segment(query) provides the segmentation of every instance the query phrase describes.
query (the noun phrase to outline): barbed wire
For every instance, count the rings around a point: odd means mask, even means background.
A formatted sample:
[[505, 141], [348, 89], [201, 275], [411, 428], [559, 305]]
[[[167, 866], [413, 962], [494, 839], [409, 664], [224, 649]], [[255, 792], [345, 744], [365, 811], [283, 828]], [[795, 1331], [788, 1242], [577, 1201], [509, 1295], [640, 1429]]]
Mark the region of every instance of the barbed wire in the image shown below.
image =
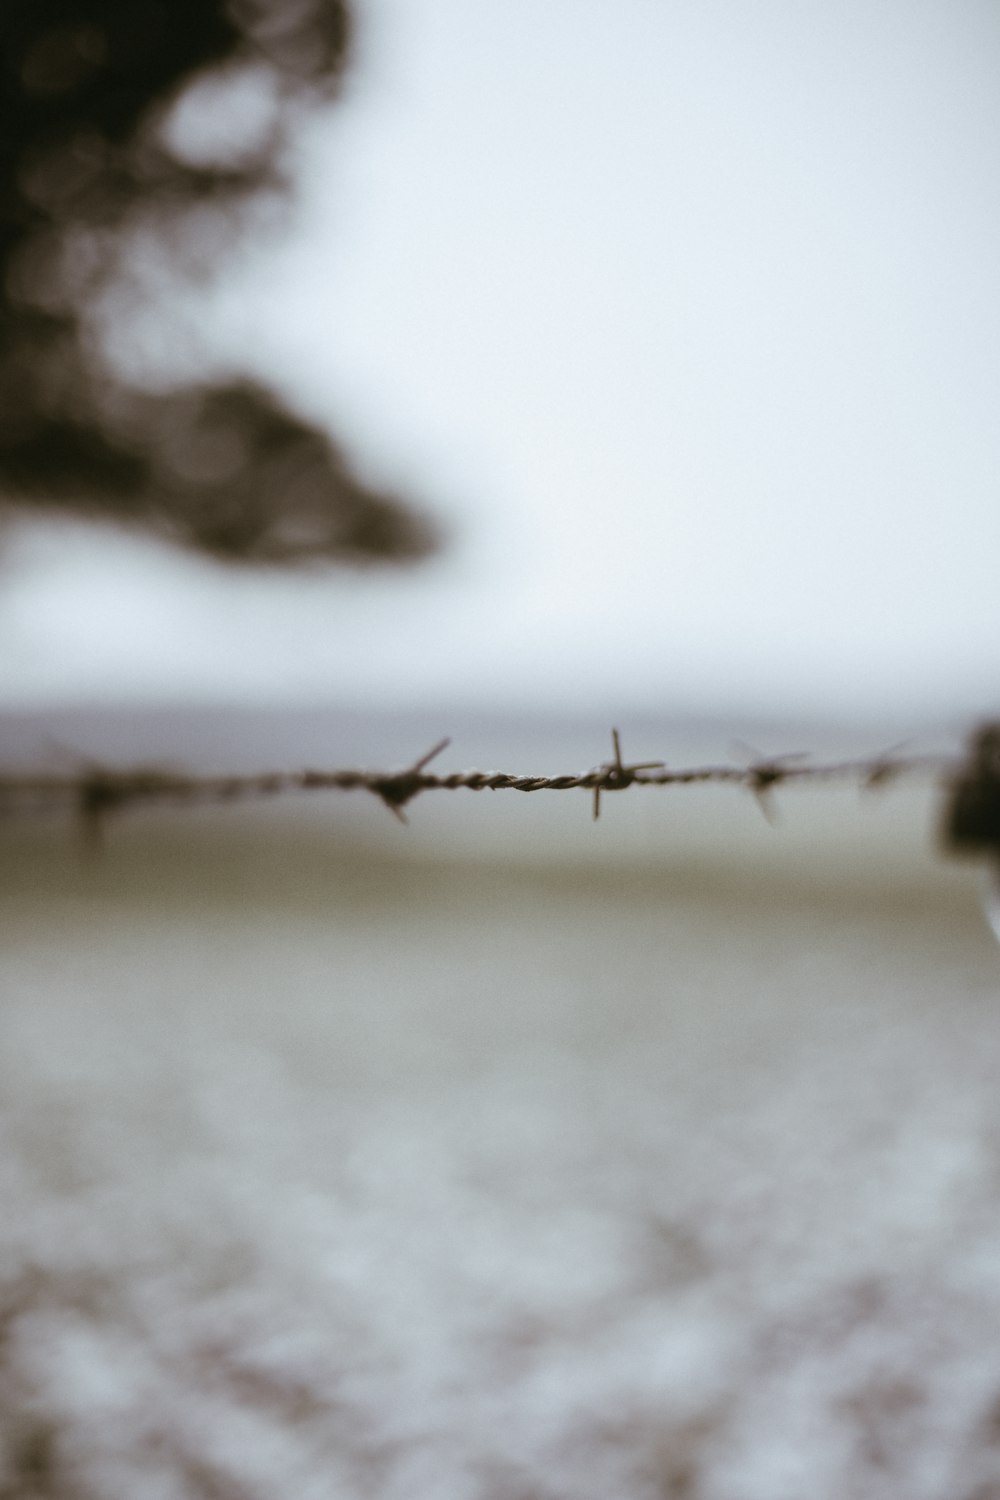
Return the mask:
[[589, 791], [595, 820], [600, 816], [602, 795], [638, 786], [655, 787], [728, 784], [750, 791], [770, 820], [774, 791], [791, 782], [855, 781], [861, 789], [876, 790], [909, 775], [954, 776], [962, 763], [941, 755], [902, 755], [898, 746], [869, 758], [816, 762], [801, 753], [772, 756], [752, 754], [746, 765], [714, 764], [674, 768], [661, 761], [625, 762], [618, 730], [612, 730], [613, 757], [583, 772], [551, 776], [473, 770], [438, 772], [427, 768], [450, 745], [444, 738], [408, 767], [394, 771], [350, 769], [275, 771], [231, 775], [189, 774], [152, 767], [117, 768], [91, 763], [70, 774], [0, 773], [0, 814], [61, 808], [73, 811], [86, 831], [97, 837], [109, 815], [146, 804], [218, 804], [275, 797], [293, 792], [364, 791], [378, 798], [401, 822], [407, 822], [405, 808], [419, 796], [432, 791]]

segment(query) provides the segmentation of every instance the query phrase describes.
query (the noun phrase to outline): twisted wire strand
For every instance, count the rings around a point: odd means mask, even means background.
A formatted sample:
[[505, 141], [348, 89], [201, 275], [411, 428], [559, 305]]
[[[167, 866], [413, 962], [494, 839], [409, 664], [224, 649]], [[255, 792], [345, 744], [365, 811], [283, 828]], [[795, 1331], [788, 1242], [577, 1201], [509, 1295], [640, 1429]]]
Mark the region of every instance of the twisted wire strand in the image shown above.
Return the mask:
[[901, 755], [889, 752], [864, 759], [814, 762], [797, 755], [758, 758], [743, 766], [722, 764], [672, 768], [661, 762], [625, 763], [617, 730], [612, 731], [614, 758], [579, 773], [549, 776], [475, 770], [434, 772], [427, 765], [451, 743], [444, 739], [412, 765], [400, 771], [349, 769], [274, 771], [232, 775], [202, 775], [173, 772], [152, 767], [120, 768], [91, 764], [72, 774], [0, 774], [0, 814], [67, 808], [96, 830], [110, 814], [137, 806], [156, 804], [216, 804], [275, 797], [293, 792], [364, 791], [377, 798], [404, 823], [404, 806], [430, 791], [590, 791], [595, 819], [600, 813], [602, 795], [639, 786], [659, 787], [704, 784], [729, 784], [752, 792], [768, 815], [768, 799], [779, 786], [794, 782], [853, 781], [864, 789], [876, 789], [910, 775], [953, 776], [960, 767], [957, 761], [940, 755]]

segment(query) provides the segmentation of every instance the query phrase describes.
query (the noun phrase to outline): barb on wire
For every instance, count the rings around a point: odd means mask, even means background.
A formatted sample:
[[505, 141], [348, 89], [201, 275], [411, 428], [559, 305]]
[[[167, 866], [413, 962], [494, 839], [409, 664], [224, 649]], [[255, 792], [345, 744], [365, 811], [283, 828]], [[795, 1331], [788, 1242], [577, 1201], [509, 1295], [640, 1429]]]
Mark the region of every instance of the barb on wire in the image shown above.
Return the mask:
[[765, 757], [752, 749], [748, 765], [704, 765], [672, 770], [664, 761], [625, 762], [618, 730], [612, 729], [613, 757], [582, 773], [546, 776], [472, 770], [440, 773], [428, 768], [451, 742], [444, 738], [408, 767], [395, 771], [349, 769], [281, 771], [229, 776], [186, 774], [154, 767], [120, 768], [88, 764], [71, 774], [0, 773], [0, 814], [64, 807], [76, 813], [89, 845], [97, 845], [110, 815], [138, 805], [219, 803], [272, 797], [295, 791], [361, 790], [377, 797], [401, 823], [407, 821], [404, 808], [418, 796], [433, 790], [514, 790], [522, 792], [584, 790], [591, 794], [594, 819], [600, 816], [602, 794], [642, 786], [660, 787], [714, 783], [742, 787], [755, 797], [770, 822], [773, 818], [772, 796], [778, 787], [793, 781], [854, 780], [861, 789], [876, 789], [911, 773], [954, 775], [959, 764], [942, 756], [900, 755], [898, 746], [867, 759], [815, 762], [800, 754]]
[[901, 752], [905, 749], [908, 742], [904, 741], [897, 743], [872, 759], [869, 770], [864, 780], [863, 789], [870, 791], [882, 789], [894, 780], [899, 773], [899, 766], [906, 763], [901, 758]]
[[593, 791], [593, 820], [598, 821], [600, 814], [600, 800], [602, 791], [617, 791], [624, 790], [634, 784], [641, 771], [662, 768], [666, 764], [661, 761], [654, 761], [624, 765], [622, 759], [619, 731], [616, 727], [611, 730], [614, 753], [613, 761], [603, 763], [598, 769], [604, 773], [602, 779], [594, 783]]
[[787, 780], [795, 762], [805, 762], [808, 758], [807, 752], [794, 752], [768, 757], [753, 747], [741, 744], [738, 748], [749, 754], [750, 760], [745, 772], [747, 785], [766, 821], [773, 826], [777, 823], [777, 814], [773, 794], [776, 788]]
[[404, 772], [380, 778], [371, 782], [371, 788], [398, 820], [405, 824], [408, 820], [403, 809], [404, 805], [423, 789], [421, 774], [426, 766], [450, 744], [450, 738], [445, 737]]

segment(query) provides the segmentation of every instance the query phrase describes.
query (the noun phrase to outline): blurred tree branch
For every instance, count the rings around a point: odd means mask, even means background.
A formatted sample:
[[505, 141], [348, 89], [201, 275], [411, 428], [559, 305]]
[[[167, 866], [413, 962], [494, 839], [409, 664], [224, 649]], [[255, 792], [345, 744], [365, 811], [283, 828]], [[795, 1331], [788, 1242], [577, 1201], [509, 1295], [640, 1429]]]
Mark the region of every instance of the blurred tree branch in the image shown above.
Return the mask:
[[[337, 444], [254, 379], [195, 384], [162, 395], [137, 388], [111, 369], [89, 317], [97, 297], [121, 271], [137, 228], [163, 231], [196, 215], [213, 227], [209, 248], [219, 254], [218, 230], [240, 225], [247, 205], [283, 187], [282, 156], [288, 130], [303, 107], [335, 97], [351, 41], [349, 13], [340, 0], [2, 0], [0, 15], [0, 481], [8, 511], [65, 512], [137, 526], [229, 561], [280, 562], [319, 557], [354, 562], [420, 558], [436, 543], [433, 525], [394, 497], [374, 492], [355, 475]], [[250, 138], [178, 141], [169, 126], [191, 85], [248, 75], [270, 106], [263, 128]]]

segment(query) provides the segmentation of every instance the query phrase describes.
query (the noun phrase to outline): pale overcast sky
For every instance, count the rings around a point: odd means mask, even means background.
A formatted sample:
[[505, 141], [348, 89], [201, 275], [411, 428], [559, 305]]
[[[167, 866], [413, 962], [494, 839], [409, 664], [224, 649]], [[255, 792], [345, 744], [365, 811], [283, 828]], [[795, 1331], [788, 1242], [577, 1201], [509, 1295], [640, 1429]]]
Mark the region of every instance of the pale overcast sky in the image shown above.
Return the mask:
[[167, 371], [208, 360], [249, 365], [338, 429], [372, 477], [402, 488], [453, 523], [453, 548], [437, 563], [409, 574], [231, 575], [143, 543], [74, 531], [18, 541], [0, 583], [0, 701], [236, 699], [685, 709], [976, 714], [998, 709], [1000, 675], [1000, 12], [994, 3], [600, 0], [359, 0], [359, 57], [345, 104], [314, 125], [302, 145], [299, 200], [286, 236], [227, 262], [224, 284], [121, 332], [121, 350], [153, 350]]

